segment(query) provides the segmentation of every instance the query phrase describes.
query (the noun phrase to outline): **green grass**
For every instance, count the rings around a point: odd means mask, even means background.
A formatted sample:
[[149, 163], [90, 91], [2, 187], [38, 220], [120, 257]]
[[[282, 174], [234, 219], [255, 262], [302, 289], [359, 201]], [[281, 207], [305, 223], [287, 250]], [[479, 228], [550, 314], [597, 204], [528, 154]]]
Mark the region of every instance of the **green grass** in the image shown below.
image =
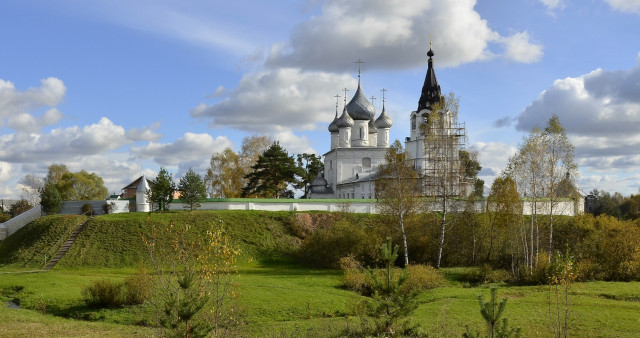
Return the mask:
[[[24, 273], [25, 268], [40, 266], [39, 257], [71, 232], [84, 219], [73, 217], [45, 217], [24, 229], [30, 229], [0, 244], [0, 253], [6, 256], [0, 269], [0, 336], [46, 335], [51, 336], [108, 336], [152, 335], [154, 330], [137, 324], [144, 323], [150, 310], [140, 305], [115, 309], [98, 309], [86, 307], [80, 292], [94, 280], [105, 278], [120, 282], [133, 273], [146, 254], [140, 238], [140, 233], [148, 233], [153, 225], [164, 226], [172, 222], [193, 224], [200, 232], [215, 224], [224, 223], [228, 233], [243, 250], [237, 279], [240, 293], [238, 300], [244, 323], [242, 329], [247, 336], [337, 336], [346, 325], [357, 326], [358, 318], [351, 315], [351, 306], [364, 298], [341, 287], [341, 271], [300, 267], [290, 256], [301, 240], [291, 234], [292, 212], [273, 213], [253, 211], [202, 211], [159, 214], [138, 213], [100, 216], [93, 219], [66, 256], [54, 270], [48, 272]], [[640, 282], [591, 282], [573, 284], [570, 290], [571, 312], [569, 332], [571, 336], [640, 337]], [[468, 287], [463, 278], [469, 269], [451, 268], [442, 270], [448, 281], [447, 285], [420, 295], [421, 305], [412, 315], [412, 320], [433, 336], [462, 336], [465, 324], [482, 331], [483, 325], [476, 297], [482, 293], [487, 300], [489, 292], [488, 286]], [[499, 296], [509, 298], [505, 315], [513, 326], [522, 327], [524, 336], [550, 336], [549, 289], [543, 286], [518, 286], [500, 285]], [[11, 300], [20, 302], [20, 309], [9, 309], [1, 304]]]
[[15, 268], [30, 268], [34, 269], [41, 268], [54, 256], [67, 238], [72, 234], [76, 227], [88, 218], [82, 216], [64, 215], [57, 215], [39, 218], [35, 221], [27, 225], [11, 236], [0, 242], [0, 266]]

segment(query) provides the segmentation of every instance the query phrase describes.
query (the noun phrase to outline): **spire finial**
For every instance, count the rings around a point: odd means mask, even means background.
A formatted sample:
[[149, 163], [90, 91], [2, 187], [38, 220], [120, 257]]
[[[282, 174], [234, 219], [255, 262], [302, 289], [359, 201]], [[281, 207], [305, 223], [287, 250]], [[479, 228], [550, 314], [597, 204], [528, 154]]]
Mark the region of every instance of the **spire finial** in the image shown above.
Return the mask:
[[338, 112], [339, 98], [342, 97], [338, 94], [337, 93], [334, 97], [336, 98], [336, 117]]
[[346, 108], [347, 91], [348, 93], [349, 89], [345, 87], [342, 91], [344, 91], [345, 95], [344, 93], [344, 104]]
[[354, 62], [358, 64], [358, 77], [360, 81], [361, 73], [361, 64], [362, 64], [365, 62], [359, 59], [357, 60], [359, 61]]
[[372, 105], [374, 105], [374, 102], [376, 98], [375, 96], [371, 96], [371, 99], [370, 97]]

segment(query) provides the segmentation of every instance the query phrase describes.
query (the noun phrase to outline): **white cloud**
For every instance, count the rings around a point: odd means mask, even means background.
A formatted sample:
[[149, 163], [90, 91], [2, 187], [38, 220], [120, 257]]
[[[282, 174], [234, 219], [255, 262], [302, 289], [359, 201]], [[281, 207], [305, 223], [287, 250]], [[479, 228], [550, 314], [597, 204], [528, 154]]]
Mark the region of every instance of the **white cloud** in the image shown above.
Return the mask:
[[288, 43], [273, 45], [267, 62], [268, 66], [300, 67], [336, 71], [353, 70], [353, 66], [344, 60], [365, 59], [367, 68], [410, 68], [422, 65], [426, 62], [426, 53], [432, 33], [437, 62], [442, 66], [451, 66], [492, 58], [495, 53], [488, 48], [490, 44], [504, 44], [509, 52], [504, 56], [518, 62], [532, 62], [540, 58], [525, 58], [517, 51], [526, 49], [541, 53], [541, 47], [533, 44], [526, 39], [528, 35], [505, 38], [488, 27], [487, 22], [474, 10], [475, 0], [450, 1], [446, 0], [374, 0], [327, 0], [322, 2], [322, 13], [297, 26], [293, 32]]
[[576, 148], [576, 159], [582, 166], [598, 170], [622, 169], [640, 164], [640, 133], [640, 95], [640, 64], [631, 69], [612, 71], [598, 69], [582, 76], [556, 80], [551, 87], [541, 93], [519, 116], [516, 128], [522, 131], [529, 131], [535, 126], [543, 126], [552, 114], [557, 114]]
[[320, 72], [304, 72], [296, 68], [281, 68], [244, 75], [237, 88], [233, 90], [227, 98], [220, 102], [213, 105], [207, 105], [203, 103], [191, 110], [191, 116], [197, 118], [210, 118], [212, 127], [231, 127], [237, 129], [260, 133], [278, 131], [282, 131], [288, 128], [311, 130], [316, 127], [316, 123], [330, 121], [333, 116], [332, 101], [331, 95], [335, 93], [345, 86], [354, 90], [357, 86], [356, 80], [349, 76]]
[[207, 98], [216, 98], [221, 97], [227, 94], [228, 90], [224, 87], [225, 86], [219, 85], [215, 91], [206, 97]]
[[[33, 87], [23, 91], [17, 90], [12, 82], [7, 81], [0, 79], [0, 125], [5, 125], [15, 130], [30, 132], [35, 132], [46, 126], [55, 124], [62, 119], [63, 115], [55, 106], [62, 102], [66, 92], [66, 88], [63, 82], [59, 79], [53, 77], [49, 77], [40, 81], [41, 87]], [[41, 109], [49, 107], [41, 116], [37, 117], [34, 113]]]
[[15, 115], [8, 118], [7, 124], [10, 128], [21, 131], [28, 132], [38, 132], [42, 128], [46, 126], [53, 125], [57, 123], [63, 118], [63, 114], [56, 108], [51, 108], [46, 111], [41, 117], [35, 117], [34, 115], [27, 113], [19, 113]]
[[525, 32], [516, 33], [508, 37], [503, 38], [505, 49], [504, 57], [507, 59], [524, 63], [533, 63], [538, 62], [542, 58], [543, 52], [542, 46], [531, 42], [529, 34], [525, 30]]
[[76, 126], [65, 128], [53, 129], [50, 133], [42, 134], [19, 132], [0, 136], [0, 161], [15, 162], [61, 161], [78, 156], [85, 156], [116, 149], [130, 142], [126, 139], [124, 128], [113, 124], [108, 118], [102, 117], [99, 122], [82, 128]]
[[276, 133], [271, 137], [275, 140], [278, 140], [282, 146], [286, 149], [289, 155], [306, 153], [313, 154], [319, 154], [311, 145], [311, 143], [307, 137], [303, 135], [299, 136], [290, 131], [284, 131]]
[[208, 161], [211, 156], [214, 152], [219, 152], [232, 145], [226, 136], [218, 136], [214, 139], [210, 134], [199, 134], [188, 132], [184, 134], [185, 135], [172, 143], [161, 143], [153, 142], [141, 147], [132, 147], [131, 151], [136, 157], [144, 159], [151, 158], [156, 162], [162, 165], [175, 165], [181, 162], [194, 161]]
[[609, 4], [614, 10], [617, 10], [623, 12], [627, 12], [636, 13], [640, 14], [640, 0], [605, 0], [605, 2]]
[[160, 139], [162, 135], [153, 131], [152, 127], [144, 127], [142, 128], [133, 128], [126, 131], [125, 134], [128, 139], [134, 141], [156, 141]]
[[482, 169], [478, 175], [482, 179], [485, 181], [485, 192], [489, 191], [494, 180], [507, 166], [509, 158], [515, 154], [517, 149], [512, 145], [499, 142], [475, 142], [470, 148], [471, 151], [476, 151], [478, 154], [478, 159], [482, 167]]
[[565, 0], [539, 0], [547, 9], [550, 12], [557, 9], [563, 9], [565, 6]]

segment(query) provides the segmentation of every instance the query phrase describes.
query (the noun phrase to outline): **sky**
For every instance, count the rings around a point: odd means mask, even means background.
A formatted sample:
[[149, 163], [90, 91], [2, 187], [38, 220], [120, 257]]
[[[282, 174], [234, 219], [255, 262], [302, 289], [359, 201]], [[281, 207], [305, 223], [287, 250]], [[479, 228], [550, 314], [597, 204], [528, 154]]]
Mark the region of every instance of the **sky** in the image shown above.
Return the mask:
[[380, 113], [383, 87], [386, 91], [384, 107], [393, 120], [390, 138], [402, 140], [409, 135], [409, 114], [416, 109], [427, 66], [427, 52], [432, 41], [435, 69], [443, 94], [453, 92], [460, 100], [459, 120], [465, 123], [468, 137], [467, 148], [478, 152], [487, 189], [504, 168], [524, 137], [536, 126], [542, 127], [556, 113], [575, 147], [575, 159], [579, 167], [578, 186], [586, 193], [596, 189], [628, 195], [640, 191], [640, 0], [276, 0], [272, 1], [164, 0], [2, 0], [0, 4], [0, 198], [18, 198], [22, 192], [18, 181], [27, 174], [44, 177], [50, 164], [63, 163], [72, 171], [86, 170], [101, 175], [110, 193], [121, 193], [120, 189], [142, 174], [153, 177], [163, 165], [178, 179], [191, 168], [204, 175], [211, 155], [228, 147], [238, 151], [243, 137], [266, 134], [276, 140], [291, 154], [308, 153], [324, 154], [329, 150], [330, 138], [327, 127], [336, 113], [336, 95], [344, 95], [343, 88], [348, 88], [347, 100], [356, 93], [360, 59], [362, 89]]

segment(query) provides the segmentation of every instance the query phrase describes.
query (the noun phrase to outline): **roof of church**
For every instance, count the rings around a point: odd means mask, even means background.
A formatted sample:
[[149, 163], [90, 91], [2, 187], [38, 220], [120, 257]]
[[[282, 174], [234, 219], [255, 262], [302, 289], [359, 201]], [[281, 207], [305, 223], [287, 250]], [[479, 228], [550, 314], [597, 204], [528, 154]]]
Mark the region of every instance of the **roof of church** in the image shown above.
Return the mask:
[[386, 110], [383, 102], [382, 114], [381, 112], [380, 116], [376, 119], [375, 123], [375, 127], [378, 128], [391, 128], [392, 126], [392, 119], [386, 114]]
[[351, 100], [346, 107], [349, 112], [349, 115], [355, 120], [369, 120], [375, 116], [375, 110], [372, 104], [368, 100], [364, 94], [361, 88], [359, 80], [358, 84], [358, 88], [354, 96]]
[[372, 134], [377, 133], [377, 130], [375, 126], [375, 122], [374, 118], [372, 118], [369, 120], [368, 127], [369, 133]]
[[424, 84], [422, 88], [421, 96], [419, 100], [418, 108], [417, 110], [418, 112], [424, 109], [430, 109], [432, 104], [436, 103], [442, 99], [440, 84], [439, 86], [436, 75], [433, 66], [433, 61], [432, 57], [436, 54], [430, 48], [427, 54], [429, 56], [428, 65], [428, 69], [425, 78]]
[[347, 109], [346, 105], [345, 107], [342, 114], [338, 120], [336, 121], [336, 125], [338, 128], [351, 127], [354, 125], [354, 121], [351, 117], [347, 110]]
[[337, 125], [338, 115], [337, 106], [335, 116], [332, 122], [330, 123], [328, 127], [328, 131], [332, 133], [337, 132], [339, 132], [339, 129]]

